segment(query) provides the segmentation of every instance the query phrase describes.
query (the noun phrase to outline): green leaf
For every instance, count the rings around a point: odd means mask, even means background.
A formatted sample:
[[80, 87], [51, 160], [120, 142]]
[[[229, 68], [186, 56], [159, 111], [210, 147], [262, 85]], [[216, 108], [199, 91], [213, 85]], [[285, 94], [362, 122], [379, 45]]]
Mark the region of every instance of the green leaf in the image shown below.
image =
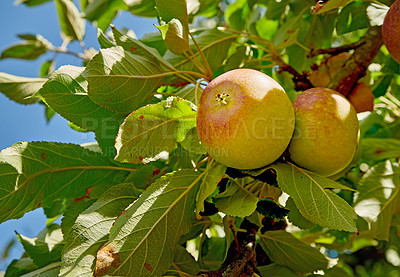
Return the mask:
[[189, 102], [180, 98], [170, 97], [168, 99], [156, 104], [148, 105], [137, 110], [129, 115], [121, 126], [117, 137], [115, 146], [117, 150], [117, 155], [115, 159], [122, 162], [130, 162], [139, 164], [145, 162], [156, 160], [161, 157], [159, 154], [164, 151], [171, 152], [178, 143], [184, 140], [188, 132], [196, 126], [196, 108]]
[[96, 103], [113, 111], [121, 113], [130, 113], [138, 108], [153, 95], [155, 91], [161, 84], [163, 77], [173, 75], [173, 73], [167, 73], [156, 63], [144, 56], [132, 54], [123, 50], [123, 48], [118, 46], [101, 50], [87, 65], [83, 75], [88, 80], [88, 93], [90, 98]]
[[96, 22], [96, 26], [103, 31], [106, 31], [112, 21], [118, 13], [119, 10], [126, 10], [127, 6], [125, 5], [124, 1], [118, 0], [94, 0], [89, 2], [86, 7], [85, 12], [85, 18], [92, 22]]
[[42, 78], [46, 78], [47, 77], [54, 71], [55, 61], [53, 60], [45, 60], [47, 61], [43, 62], [40, 68], [39, 76]]
[[196, 208], [196, 215], [198, 219], [201, 219], [200, 212], [204, 212], [204, 202], [216, 189], [219, 182], [225, 174], [227, 167], [221, 164], [215, 162], [211, 162], [206, 166], [209, 168], [206, 173], [202, 180], [198, 194], [196, 198], [197, 203]]
[[344, 200], [330, 190], [334, 188], [339, 189], [350, 189], [345, 186], [298, 167], [293, 164], [288, 164], [281, 163], [270, 166], [276, 171], [278, 184], [280, 188], [292, 197], [301, 214], [308, 220], [323, 227], [354, 232], [357, 231], [354, 221], [357, 217], [352, 207]]
[[171, 268], [171, 272], [173, 270], [175, 273], [177, 269], [178, 270], [192, 276], [196, 276], [199, 272], [200, 271], [200, 267], [199, 265], [191, 254], [185, 248], [180, 245], [177, 245], [177, 248], [174, 256], [173, 265]]
[[298, 209], [295, 204], [292, 198], [290, 197], [287, 201], [285, 207], [290, 210], [289, 214], [288, 215], [288, 220], [294, 225], [304, 230], [312, 228], [312, 227], [316, 225], [314, 224], [308, 220], [303, 217]]
[[260, 271], [261, 277], [283, 277], [281, 276], [290, 277], [296, 277], [303, 276], [294, 272], [289, 268], [275, 263], [270, 264], [265, 266], [260, 266], [256, 268]]
[[353, 2], [346, 6], [342, 10], [337, 18], [337, 31], [338, 35], [342, 35], [356, 30], [370, 27], [370, 21], [367, 15], [367, 8], [370, 3], [362, 2]]
[[157, 12], [155, 8], [155, 0], [124, 0], [124, 2], [128, 5], [129, 11], [133, 14], [138, 16], [149, 17], [155, 17], [157, 16]]
[[33, 271], [38, 267], [33, 263], [32, 259], [26, 257], [18, 260], [13, 260], [8, 266], [4, 276], [7, 277], [18, 277]]
[[175, 96], [177, 96], [189, 101], [197, 105], [197, 104], [200, 100], [201, 95], [204, 89], [199, 86], [195, 86], [191, 84], [190, 84], [186, 86], [185, 86], [176, 92], [175, 91]]
[[279, 230], [275, 231], [268, 231], [263, 234], [259, 234], [260, 238], [260, 244], [274, 263], [285, 266], [297, 272], [302, 272], [304, 273], [327, 268], [328, 264], [328, 260], [316, 249], [298, 239], [291, 234], [283, 230]]
[[50, 0], [18, 0], [13, 3], [16, 5], [24, 4], [29, 7], [40, 5], [49, 1], [52, 1]]
[[393, 215], [400, 204], [400, 171], [398, 163], [392, 163], [388, 160], [378, 164], [369, 170], [365, 174], [361, 180], [358, 188], [358, 192], [355, 196], [355, 211], [368, 222], [370, 223], [371, 234], [377, 239], [388, 240], [389, 236], [389, 231]]
[[[179, 37], [188, 44], [188, 40], [189, 28], [188, 24], [187, 5], [186, 0], [175, 0], [170, 2], [162, 0], [155, 0], [155, 5], [159, 18], [161, 22], [169, 23], [175, 19], [174, 30], [176, 26], [175, 24], [179, 24], [180, 33]], [[167, 42], [167, 47], [171, 46]]]
[[113, 39], [108, 38], [100, 28], [98, 28], [97, 31], [97, 37], [99, 44], [101, 48], [109, 48], [117, 46], [113, 40]]
[[26, 252], [38, 267], [40, 268], [44, 267], [53, 262], [59, 261], [61, 257], [61, 251], [64, 245], [63, 242], [63, 236], [60, 228], [57, 224], [53, 224], [48, 226], [38, 234], [36, 238], [29, 238], [24, 236], [20, 234], [17, 234], [19, 240], [22, 244]]
[[315, 7], [313, 7], [312, 13], [315, 14], [319, 14], [324, 13], [337, 8], [345, 6], [349, 3], [355, 0], [329, 0], [324, 3], [322, 7], [319, 6], [319, 2]]
[[35, 94], [46, 81], [48, 79], [40, 78], [32, 78], [22, 77], [0, 72], [0, 91], [6, 96], [10, 99], [18, 103], [23, 104], [32, 104], [41, 100], [37, 97], [30, 97]]
[[[235, 180], [230, 180], [226, 186], [226, 190], [213, 198], [213, 202], [220, 211], [228, 215], [235, 216], [243, 217], [251, 215], [256, 209], [259, 198], [252, 190], [249, 190], [248, 184], [244, 183], [247, 181], [244, 179], [233, 179]], [[261, 187], [263, 183], [259, 182], [254, 184], [249, 184], [253, 187]]]
[[73, 226], [78, 216], [96, 201], [96, 199], [93, 199], [85, 198], [80, 201], [73, 201], [71, 204], [70, 202], [64, 213], [61, 222], [61, 228], [64, 236], [66, 239]]
[[25, 40], [9, 47], [3, 50], [1, 54], [0, 59], [11, 58], [18, 59], [31, 60], [35, 60], [43, 54], [47, 52], [47, 50], [55, 48], [51, 43], [44, 38], [40, 35], [23, 34], [18, 36]]
[[108, 235], [114, 222], [124, 209], [138, 198], [140, 192], [136, 189], [132, 183], [124, 183], [115, 186], [106, 191], [98, 200], [78, 216], [71, 230], [65, 240], [65, 246], [62, 255], [63, 257], [59, 276], [93, 276], [93, 266], [97, 252], [100, 248], [108, 239]]
[[117, 176], [124, 176], [133, 169], [119, 167], [112, 161], [77, 145], [47, 142], [20, 142], [0, 152], [0, 175], [2, 187], [0, 194], [0, 222], [21, 217], [27, 212], [40, 207], [49, 207], [56, 199], [73, 199], [85, 195], [88, 187], [115, 185], [114, 180]]
[[[60, 268], [60, 262], [55, 262], [57, 263], [53, 263], [41, 268], [31, 271], [29, 273], [25, 273], [24, 275], [21, 276], [28, 277], [53, 277], [58, 276]], [[22, 275], [18, 275], [16, 276], [20, 276]], [[7, 277], [9, 276], [7, 275], [6, 275]]]
[[67, 0], [55, 0], [59, 21], [62, 33], [63, 36], [71, 40], [77, 40], [81, 41], [85, 34], [85, 21], [80, 14], [79, 10], [78, 10], [73, 1]]
[[384, 75], [380, 76], [372, 88], [375, 99], [386, 94], [387, 91], [394, 76], [393, 74], [382, 74]]
[[200, 180], [203, 175], [193, 170], [184, 170], [163, 176], [150, 186], [115, 222], [110, 232], [110, 239], [97, 254], [96, 274], [103, 274], [107, 272], [112, 275], [118, 275], [129, 276], [133, 274], [140, 276], [161, 276], [172, 264], [176, 246], [181, 236], [189, 231], [191, 224], [191, 218], [195, 205], [195, 198]]
[[184, 29], [181, 22], [178, 20], [174, 18], [167, 24], [160, 26], [156, 26], [160, 31], [168, 49], [175, 54], [180, 54], [190, 49], [189, 42], [187, 36], [185, 39], [184, 34]]
[[365, 138], [361, 140], [362, 148], [362, 158], [368, 161], [381, 161], [392, 158], [396, 158], [400, 157], [400, 139], [384, 138]]
[[113, 26], [111, 26], [113, 34], [113, 36], [117, 45], [123, 47], [124, 50], [135, 54], [143, 56], [151, 60], [154, 60], [154, 62], [159, 62], [160, 64], [164, 64], [168, 67], [173, 67], [166, 62], [161, 56], [157, 50], [153, 48], [148, 46], [139, 40], [135, 39], [123, 34], [117, 29]]
[[111, 111], [101, 107], [92, 101], [87, 94], [87, 81], [82, 75], [85, 68], [68, 65], [61, 67], [50, 76], [48, 80], [38, 92], [37, 95], [41, 97], [47, 105], [69, 121], [82, 128], [94, 131], [107, 127], [108, 126], [103, 126], [105, 121], [110, 120], [120, 121], [124, 117], [122, 114]]
[[[198, 45], [202, 51], [212, 71], [217, 70], [222, 64], [226, 58], [230, 47], [233, 40], [239, 36], [234, 35], [215, 29], [205, 30], [198, 34], [195, 38]], [[171, 64], [176, 68], [183, 71], [194, 71], [199, 72], [199, 69], [193, 64], [191, 60], [186, 57], [182, 55], [178, 55], [174, 54], [170, 51], [167, 51], [164, 57]], [[191, 59], [196, 59], [201, 60], [201, 57], [195, 46], [191, 40], [190, 47], [195, 54]]]

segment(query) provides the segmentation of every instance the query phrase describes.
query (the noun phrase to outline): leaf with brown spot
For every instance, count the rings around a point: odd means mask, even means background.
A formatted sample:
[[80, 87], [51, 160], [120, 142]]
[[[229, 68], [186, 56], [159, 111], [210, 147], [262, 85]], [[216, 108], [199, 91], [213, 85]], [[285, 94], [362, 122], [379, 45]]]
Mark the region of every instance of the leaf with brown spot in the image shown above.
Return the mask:
[[[55, 200], [72, 200], [86, 194], [86, 189], [91, 186], [98, 186], [103, 185], [110, 186], [115, 185], [115, 179], [119, 174], [126, 176], [135, 169], [117, 167], [115, 162], [96, 153], [88, 150], [78, 145], [61, 143], [43, 142], [22, 142], [0, 151], [0, 181], [1, 185], [0, 196], [0, 222], [21, 217], [26, 213], [37, 208], [39, 203], [42, 207], [50, 207]], [[47, 156], [44, 160], [43, 152]]]
[[112, 275], [129, 276], [161, 276], [172, 264], [177, 244], [181, 236], [189, 231], [191, 224], [191, 220], [195, 207], [195, 199], [199, 186], [201, 180], [204, 174], [193, 170], [182, 170], [180, 171], [171, 173], [162, 177], [155, 182], [127, 209], [125, 214], [117, 219], [111, 229], [109, 241], [105, 245], [112, 245], [115, 249], [115, 253], [118, 253], [121, 261], [117, 268], [110, 266], [108, 274]]

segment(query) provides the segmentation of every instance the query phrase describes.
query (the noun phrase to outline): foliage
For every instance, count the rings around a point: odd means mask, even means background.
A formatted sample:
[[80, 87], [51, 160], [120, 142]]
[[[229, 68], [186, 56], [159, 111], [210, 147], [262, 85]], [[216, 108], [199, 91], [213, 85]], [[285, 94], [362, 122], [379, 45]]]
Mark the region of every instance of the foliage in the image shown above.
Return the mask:
[[[35, 60], [46, 52], [67, 53], [82, 58], [82, 65], [66, 65], [54, 70], [54, 60], [44, 62], [37, 79], [0, 73], [0, 92], [20, 104], [44, 103], [49, 119], [54, 112], [67, 119], [76, 130], [96, 133], [96, 143], [85, 145], [44, 142], [20, 142], [0, 152], [0, 222], [22, 217], [25, 213], [41, 207], [49, 218], [48, 225], [35, 239], [16, 234], [26, 253], [10, 264], [4, 276], [93, 276], [109, 275], [126, 276], [231, 276], [307, 276], [322, 274], [329, 276], [394, 276], [400, 253], [400, 166], [400, 65], [392, 59], [379, 38], [380, 28], [391, 1], [349, 1], [251, 0], [101, 1], [80, 1], [79, 7], [69, 0], [55, 0], [64, 44], [59, 48], [38, 34], [19, 35], [21, 41], [3, 50], [0, 58]], [[328, 86], [347, 96], [360, 80], [368, 84], [375, 95], [373, 112], [359, 114], [360, 131], [359, 154], [348, 168], [333, 180], [308, 171], [291, 162], [286, 153], [276, 162], [262, 169], [242, 171], [219, 164], [206, 154], [197, 136], [196, 125], [197, 102], [206, 84], [218, 75], [235, 68], [253, 68], [273, 76], [285, 89], [292, 101], [303, 89], [313, 86], [307, 77], [332, 56], [341, 52], [351, 52], [351, 57], [331, 79]], [[157, 17], [159, 24], [154, 31], [138, 39], [110, 24], [121, 9], [136, 16]], [[68, 50], [68, 43], [77, 39], [83, 45], [86, 23], [98, 27], [99, 49], [74, 53]], [[46, 0], [20, 0], [19, 4], [31, 6], [44, 4]], [[56, 217], [63, 217], [61, 226], [51, 223]]]

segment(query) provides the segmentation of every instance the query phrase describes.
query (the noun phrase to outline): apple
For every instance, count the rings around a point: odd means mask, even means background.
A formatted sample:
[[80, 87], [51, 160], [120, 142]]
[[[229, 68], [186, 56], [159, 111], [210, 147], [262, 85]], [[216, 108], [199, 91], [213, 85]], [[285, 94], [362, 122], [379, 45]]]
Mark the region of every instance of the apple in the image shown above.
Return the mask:
[[273, 162], [281, 156], [290, 142], [294, 129], [294, 113], [292, 103], [283, 88], [273, 79], [264, 73], [251, 69], [235, 69], [218, 76], [209, 83], [203, 92], [199, 101], [197, 119], [197, 128], [199, 139], [212, 158], [221, 163], [230, 167], [241, 169], [253, 169], [265, 166]]
[[353, 106], [355, 109], [357, 113], [368, 111], [373, 111], [374, 105], [374, 96], [372, 91], [367, 84], [363, 83], [358, 83], [357, 85], [347, 97], [349, 101]]
[[331, 176], [343, 170], [351, 161], [356, 150], [358, 129], [358, 121], [355, 109], [345, 97], [333, 90], [326, 88], [312, 88], [301, 93], [293, 102], [296, 120], [296, 124], [294, 134], [289, 147], [290, 158], [298, 165], [323, 176]]
[[382, 38], [383, 42], [388, 50], [393, 59], [400, 63], [400, 0], [396, 0], [391, 6], [388, 12], [385, 17], [382, 27]]

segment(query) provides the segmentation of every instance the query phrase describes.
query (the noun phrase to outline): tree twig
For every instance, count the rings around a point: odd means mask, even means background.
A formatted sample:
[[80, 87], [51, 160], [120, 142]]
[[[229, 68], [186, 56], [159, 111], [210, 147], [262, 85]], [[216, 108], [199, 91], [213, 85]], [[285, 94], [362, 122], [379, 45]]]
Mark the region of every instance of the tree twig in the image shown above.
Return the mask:
[[333, 77], [328, 87], [339, 92], [340, 93], [345, 96], [349, 95], [353, 89], [357, 85], [357, 81], [365, 75], [369, 65], [371, 64], [378, 52], [383, 42], [382, 43], [381, 26], [374, 26], [370, 27], [364, 36], [360, 41], [360, 46], [356, 48], [354, 52], [350, 58], [346, 61], [342, 69], [337, 71]]

